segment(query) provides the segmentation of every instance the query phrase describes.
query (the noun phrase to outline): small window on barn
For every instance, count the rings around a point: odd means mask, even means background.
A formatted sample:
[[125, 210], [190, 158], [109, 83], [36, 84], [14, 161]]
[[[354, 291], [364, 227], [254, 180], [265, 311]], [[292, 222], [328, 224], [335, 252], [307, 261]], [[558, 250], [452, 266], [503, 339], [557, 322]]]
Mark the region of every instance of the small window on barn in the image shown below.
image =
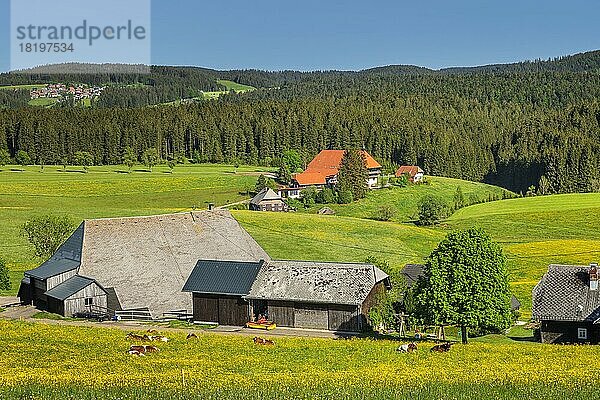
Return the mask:
[[93, 305], [93, 298], [85, 298], [85, 306], [89, 306]]
[[587, 329], [585, 328], [578, 328], [578, 339], [582, 339], [586, 340], [588, 338], [587, 333]]

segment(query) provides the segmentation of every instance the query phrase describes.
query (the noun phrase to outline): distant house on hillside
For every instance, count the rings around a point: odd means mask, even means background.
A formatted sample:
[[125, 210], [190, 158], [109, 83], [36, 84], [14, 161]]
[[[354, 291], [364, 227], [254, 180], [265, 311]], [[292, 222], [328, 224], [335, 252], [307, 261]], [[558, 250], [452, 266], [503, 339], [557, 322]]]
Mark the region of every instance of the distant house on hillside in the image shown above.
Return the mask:
[[368, 311], [375, 303], [377, 295], [390, 287], [389, 276], [372, 264], [339, 263], [302, 261], [270, 261], [244, 262], [200, 260], [192, 272], [182, 291], [192, 293], [194, 320], [229, 325], [243, 325], [261, 315], [276, 323], [277, 326], [354, 332], [366, 329]]
[[288, 211], [288, 205], [283, 201], [282, 197], [269, 188], [264, 188], [257, 194], [251, 200], [249, 206], [250, 210], [257, 211], [274, 211], [279, 212]]
[[420, 167], [416, 166], [402, 166], [396, 171], [395, 176], [398, 178], [404, 175], [408, 176], [410, 182], [417, 183], [422, 181], [424, 177], [424, 171]]
[[[420, 264], [406, 264], [402, 271], [402, 274], [405, 280], [407, 290], [411, 288], [418, 282], [420, 278], [424, 276], [424, 265]], [[521, 304], [517, 298], [513, 295], [511, 295], [511, 310], [516, 311], [520, 309]]]
[[550, 265], [547, 272], [533, 290], [533, 301], [532, 314], [534, 320], [540, 322], [540, 338], [543, 343], [589, 343], [598, 344], [600, 340], [600, 295], [598, 285], [599, 276], [597, 263], [589, 266], [561, 265]]
[[162, 318], [164, 313], [185, 310], [192, 312], [192, 304], [189, 296], [181, 292], [184, 283], [199, 259], [207, 258], [246, 261], [269, 260], [268, 255], [226, 210], [207, 211], [143, 217], [113, 218], [84, 221], [71, 236], [50, 259], [37, 268], [26, 272], [19, 291], [21, 302], [32, 303], [39, 308], [66, 316], [89, 311], [93, 308], [106, 308], [111, 316], [118, 315], [124, 318], [133, 315], [143, 318]]
[[[323, 150], [309, 163], [305, 171], [301, 173], [293, 175], [292, 179], [293, 181], [292, 187], [298, 190], [296, 192], [288, 191], [289, 197], [298, 197], [302, 189], [311, 186], [315, 186], [318, 190], [328, 186], [335, 186], [341, 163], [345, 150]], [[361, 151], [365, 158], [366, 165], [368, 172], [367, 185], [370, 187], [377, 185], [378, 179], [381, 174], [381, 166], [366, 150]]]

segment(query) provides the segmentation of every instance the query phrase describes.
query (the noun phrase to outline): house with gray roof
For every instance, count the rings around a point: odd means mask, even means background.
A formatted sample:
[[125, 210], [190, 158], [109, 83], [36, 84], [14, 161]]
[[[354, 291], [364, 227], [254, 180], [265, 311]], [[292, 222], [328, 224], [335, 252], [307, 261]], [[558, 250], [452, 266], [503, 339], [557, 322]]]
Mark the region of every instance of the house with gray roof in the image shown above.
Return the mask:
[[566, 265], [553, 265], [548, 266], [548, 270], [533, 290], [533, 300], [532, 315], [534, 320], [540, 322], [540, 338], [543, 343], [592, 343], [597, 344], [600, 340], [600, 296], [598, 286], [598, 264], [592, 264], [588, 266]]
[[257, 211], [276, 211], [280, 212], [284, 211], [288, 211], [288, 207], [282, 197], [269, 188], [265, 187], [251, 199], [249, 206], [250, 210]]
[[203, 322], [214, 322], [227, 325], [241, 325], [262, 315], [275, 322], [278, 326], [339, 331], [361, 331], [367, 327], [367, 313], [375, 302], [377, 295], [390, 286], [389, 276], [378, 268], [369, 264], [278, 260], [263, 260], [252, 263], [202, 260], [197, 263], [182, 291], [192, 292], [194, 309], [194, 319]]
[[[225, 209], [143, 217], [108, 218], [84, 221], [52, 257], [37, 268], [26, 272], [19, 293], [22, 301], [33, 304], [40, 308], [68, 316], [89, 310], [91, 303], [98, 307], [106, 307], [111, 314], [124, 315], [138, 314], [153, 318], [161, 318], [165, 312], [192, 310], [192, 300], [181, 289], [199, 259], [250, 261], [269, 260], [268, 255]], [[83, 293], [86, 297], [81, 301], [69, 302], [80, 297]]]

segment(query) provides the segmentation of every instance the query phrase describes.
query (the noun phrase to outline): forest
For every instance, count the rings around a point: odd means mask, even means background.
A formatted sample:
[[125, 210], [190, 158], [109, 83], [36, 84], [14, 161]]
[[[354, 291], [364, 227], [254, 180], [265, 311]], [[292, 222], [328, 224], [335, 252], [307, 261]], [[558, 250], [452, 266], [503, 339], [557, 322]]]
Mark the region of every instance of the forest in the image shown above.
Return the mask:
[[[295, 148], [307, 162], [322, 148], [365, 148], [390, 170], [398, 164], [418, 164], [431, 174], [492, 183], [523, 193], [533, 185], [539, 193], [585, 192], [600, 190], [600, 51], [549, 60], [470, 68], [455, 68], [436, 71], [412, 66], [391, 66], [360, 71], [274, 72], [250, 70], [219, 71], [190, 67], [153, 67], [150, 75], [89, 74], [80, 75], [0, 74], [0, 85], [47, 83], [58, 81], [108, 85], [106, 92], [89, 107], [64, 107], [42, 108], [27, 107], [27, 90], [0, 90], [0, 147], [14, 157], [19, 150], [26, 151], [36, 164], [58, 164], [72, 161], [77, 151], [90, 151], [97, 165], [122, 163], [126, 147], [141, 155], [146, 149], [156, 148], [163, 159], [189, 159], [193, 162], [237, 162], [276, 166], [283, 151]], [[199, 91], [222, 90], [216, 79], [225, 79], [257, 87], [253, 92], [223, 96], [218, 99], [174, 106], [159, 106], [164, 102], [196, 96]]]

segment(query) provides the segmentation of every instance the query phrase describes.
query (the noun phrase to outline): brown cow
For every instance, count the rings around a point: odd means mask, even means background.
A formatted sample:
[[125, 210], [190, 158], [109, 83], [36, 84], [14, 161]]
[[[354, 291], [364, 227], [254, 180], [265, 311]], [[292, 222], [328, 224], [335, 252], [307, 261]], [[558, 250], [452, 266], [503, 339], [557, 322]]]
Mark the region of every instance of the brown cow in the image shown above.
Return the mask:
[[407, 353], [412, 353], [417, 351], [418, 349], [417, 344], [413, 342], [409, 343], [400, 345], [397, 349], [398, 352]]
[[194, 333], [189, 333], [186, 338], [187, 339], [198, 339], [198, 336]]
[[140, 355], [144, 355], [147, 353], [152, 353], [160, 351], [157, 347], [149, 345], [131, 345], [128, 351], [128, 354], [140, 356]]
[[448, 342], [446, 343], [438, 344], [434, 346], [429, 350], [432, 352], [437, 352], [441, 353], [450, 351], [452, 345], [453, 344]]
[[136, 334], [132, 332], [131, 332], [126, 335], [126, 339], [128, 340], [139, 341], [145, 341], [147, 337], [145, 334], [144, 336]]
[[254, 344], [261, 345], [271, 346], [275, 344], [274, 341], [271, 340], [258, 337], [254, 337], [253, 340]]

